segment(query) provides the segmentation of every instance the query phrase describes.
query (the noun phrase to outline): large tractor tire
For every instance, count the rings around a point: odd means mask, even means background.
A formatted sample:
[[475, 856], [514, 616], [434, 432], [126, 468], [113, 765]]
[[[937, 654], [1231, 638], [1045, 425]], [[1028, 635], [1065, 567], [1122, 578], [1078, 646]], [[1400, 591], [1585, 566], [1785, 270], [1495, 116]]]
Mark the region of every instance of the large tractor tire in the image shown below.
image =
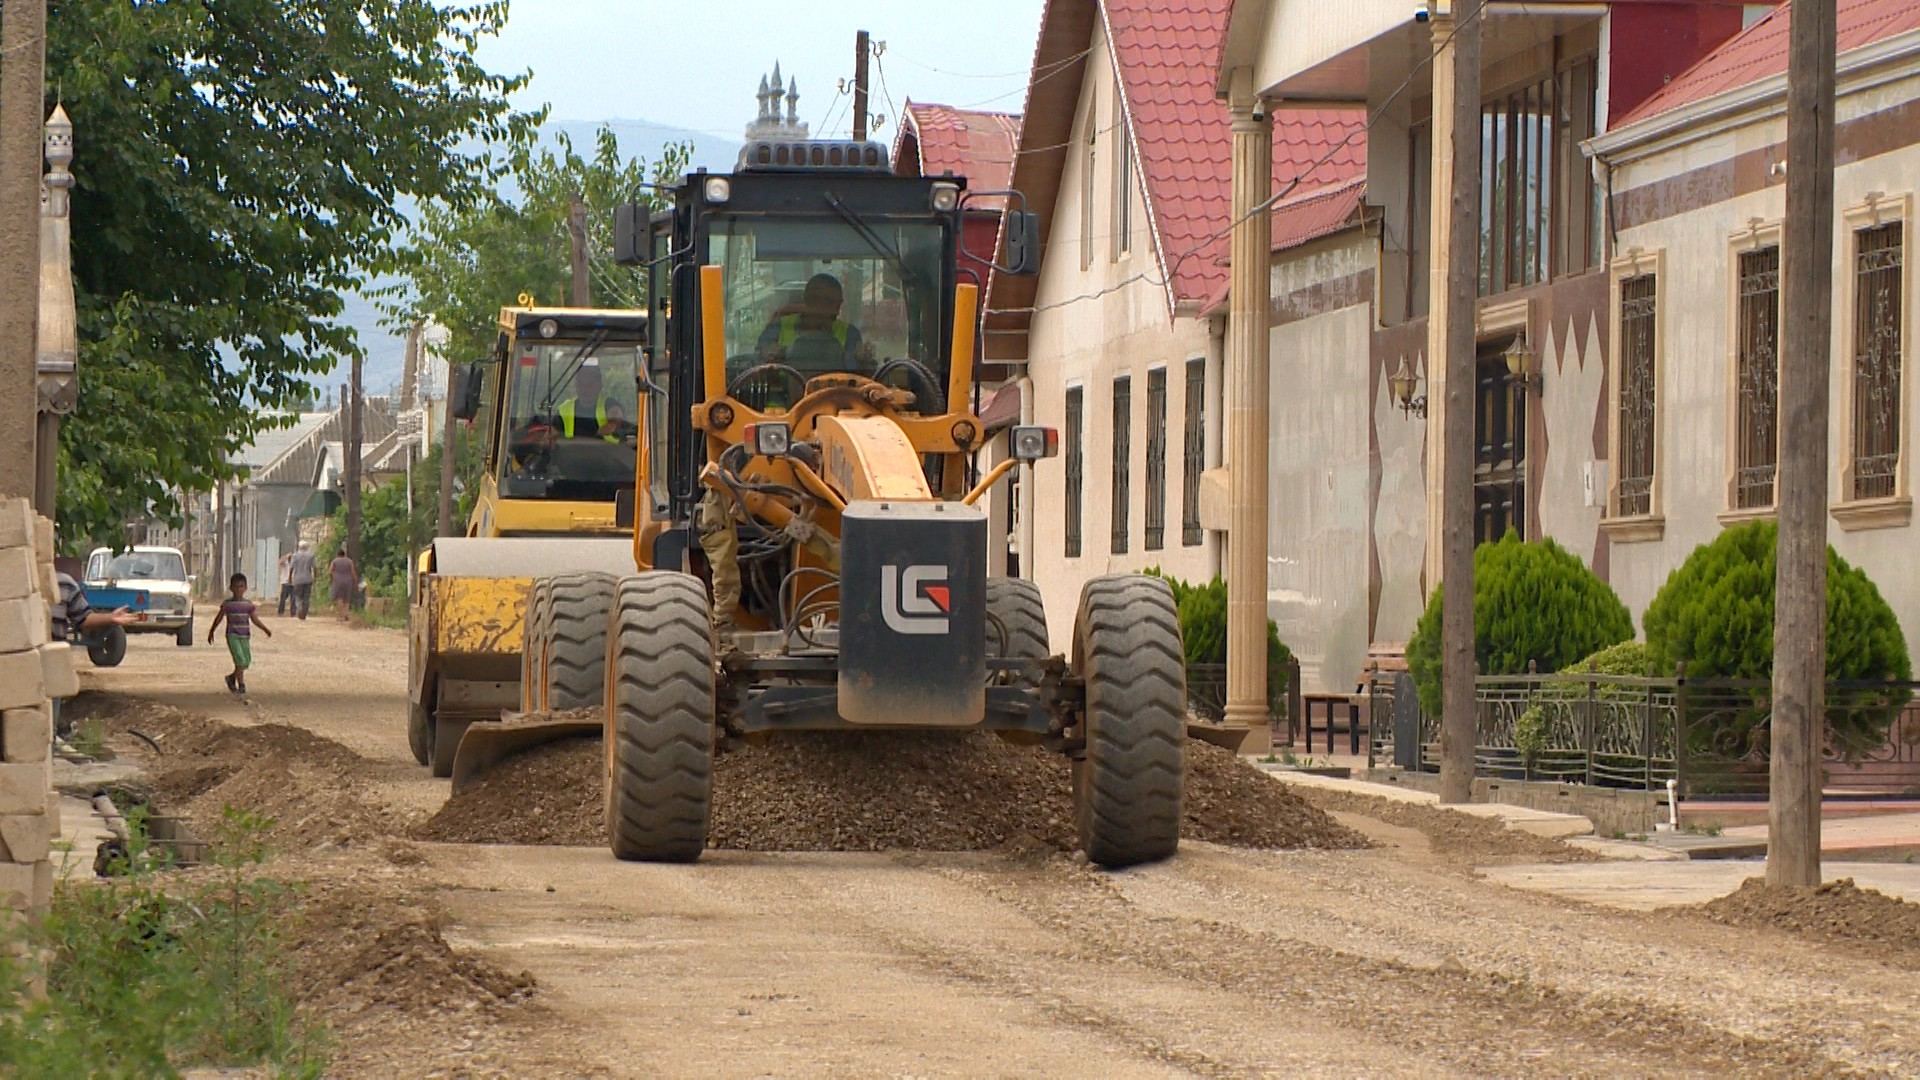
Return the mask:
[[[986, 581], [987, 651], [990, 658], [1044, 661], [1050, 654], [1043, 599], [1036, 583], [1025, 579], [1011, 578], [991, 578]], [[1036, 686], [1037, 676], [1007, 673], [998, 678], [1001, 685], [1027, 687]]]
[[128, 636], [124, 627], [117, 625], [107, 627], [95, 638], [87, 644], [87, 650], [90, 660], [96, 667], [109, 668], [116, 667], [123, 661], [127, 648]]
[[653, 571], [622, 579], [618, 584], [606, 654], [606, 817], [611, 850], [620, 859], [686, 863], [697, 858], [705, 847], [710, 813], [715, 719], [715, 674], [707, 594], [699, 578], [677, 572]]
[[426, 706], [408, 701], [407, 734], [410, 751], [421, 766], [431, 766], [434, 754], [434, 733], [431, 713]]
[[1079, 844], [1091, 862], [1116, 868], [1168, 858], [1177, 850], [1182, 814], [1186, 693], [1182, 647], [1172, 592], [1163, 580], [1143, 575], [1117, 575], [1093, 579], [1084, 587], [1075, 627], [1073, 664], [1084, 685], [1085, 703], [1081, 726], [1085, 747], [1074, 764], [1074, 791]]
[[608, 634], [617, 581], [613, 576], [595, 572], [579, 572], [555, 576], [538, 583], [547, 585], [537, 636], [528, 640], [525, 655], [535, 658], [531, 688], [523, 682], [523, 703], [531, 699], [533, 710], [548, 712], [601, 707], [604, 692]]
[[545, 629], [550, 608], [553, 579], [543, 577], [535, 580], [529, 591], [523, 622], [520, 685], [521, 703], [520, 708], [523, 713], [538, 711], [541, 707], [539, 688], [543, 675], [541, 664], [544, 654]]

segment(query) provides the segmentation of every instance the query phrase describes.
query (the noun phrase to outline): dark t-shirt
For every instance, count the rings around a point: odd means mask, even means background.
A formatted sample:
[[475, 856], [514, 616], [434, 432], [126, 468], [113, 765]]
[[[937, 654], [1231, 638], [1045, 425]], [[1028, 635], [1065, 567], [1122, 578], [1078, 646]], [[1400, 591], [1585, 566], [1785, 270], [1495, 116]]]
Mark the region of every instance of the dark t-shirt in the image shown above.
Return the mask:
[[345, 555], [338, 555], [330, 564], [329, 568], [333, 589], [350, 589], [355, 583], [355, 567], [351, 558]]

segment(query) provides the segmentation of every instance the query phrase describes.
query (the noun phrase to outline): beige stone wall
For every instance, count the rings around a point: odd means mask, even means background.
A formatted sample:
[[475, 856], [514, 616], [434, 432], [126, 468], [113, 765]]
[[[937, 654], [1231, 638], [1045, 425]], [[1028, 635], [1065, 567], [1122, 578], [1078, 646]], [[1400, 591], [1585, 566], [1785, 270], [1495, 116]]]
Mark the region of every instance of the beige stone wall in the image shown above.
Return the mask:
[[50, 901], [53, 877], [48, 848], [59, 827], [58, 811], [51, 783], [52, 718], [48, 698], [70, 696], [77, 691], [75, 671], [66, 643], [49, 643], [49, 597], [58, 597], [53, 570], [53, 530], [50, 522], [35, 515], [26, 499], [0, 500], [0, 922], [20, 911], [43, 912]]

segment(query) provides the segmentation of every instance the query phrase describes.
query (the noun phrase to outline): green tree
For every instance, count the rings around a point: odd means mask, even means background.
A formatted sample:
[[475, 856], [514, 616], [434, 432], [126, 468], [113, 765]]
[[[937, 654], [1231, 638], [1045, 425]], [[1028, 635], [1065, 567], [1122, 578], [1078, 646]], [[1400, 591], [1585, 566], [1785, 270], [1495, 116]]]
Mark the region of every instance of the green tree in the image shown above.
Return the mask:
[[[1501, 541], [1479, 545], [1474, 555], [1475, 654], [1480, 674], [1523, 674], [1531, 661], [1544, 673], [1557, 671], [1603, 648], [1632, 638], [1632, 616], [1609, 587], [1579, 559], [1550, 539], [1524, 543], [1511, 530]], [[1436, 588], [1408, 646], [1408, 661], [1424, 711], [1435, 717], [1440, 714], [1442, 692], [1441, 625], [1444, 588]]]
[[628, 309], [645, 308], [646, 269], [613, 265], [613, 208], [629, 201], [664, 206], [655, 185], [676, 183], [688, 166], [691, 145], [670, 142], [650, 167], [642, 157], [623, 157], [612, 130], [602, 127], [589, 154], [577, 151], [567, 133], [556, 132], [552, 149], [524, 139], [510, 147], [503, 167], [510, 193], [497, 193], [476, 202], [439, 202], [423, 205], [418, 222], [390, 264], [402, 280], [380, 293], [384, 310], [399, 325], [431, 317], [449, 330], [446, 355], [458, 363], [491, 355], [498, 312], [525, 293], [544, 305], [566, 305], [570, 296], [570, 207], [577, 196], [587, 207], [587, 241], [593, 306]]
[[[1725, 529], [1714, 541], [1700, 546], [1671, 574], [1646, 610], [1644, 621], [1649, 649], [1659, 671], [1669, 672], [1683, 662], [1688, 678], [1770, 679], [1772, 674], [1777, 525], [1768, 520]], [[1871, 580], [1828, 548], [1826, 663], [1828, 680], [1910, 680], [1910, 658], [1898, 619]], [[1878, 746], [1904, 695], [1854, 690], [1830, 695], [1828, 725], [1843, 753]], [[1723, 736], [1746, 735], [1766, 718], [1764, 709], [1730, 711], [1720, 722]], [[1738, 745], [1738, 739], [1728, 737], [1721, 745]]]
[[121, 521], [150, 512], [178, 518], [169, 490], [204, 490], [233, 473], [228, 458], [307, 391], [306, 379], [361, 349], [351, 330], [338, 321], [343, 301], [389, 253], [409, 198], [471, 205], [494, 180], [488, 146], [522, 139], [539, 117], [514, 111], [505, 100], [527, 77], [491, 74], [475, 58], [481, 41], [498, 33], [509, 14], [505, 0], [446, 5], [420, 0], [222, 0], [218, 3], [128, 3], [124, 0], [50, 0], [47, 51], [49, 80], [76, 124], [73, 258], [83, 367], [78, 412], [63, 429], [60, 515], [66, 538], [119, 539]]

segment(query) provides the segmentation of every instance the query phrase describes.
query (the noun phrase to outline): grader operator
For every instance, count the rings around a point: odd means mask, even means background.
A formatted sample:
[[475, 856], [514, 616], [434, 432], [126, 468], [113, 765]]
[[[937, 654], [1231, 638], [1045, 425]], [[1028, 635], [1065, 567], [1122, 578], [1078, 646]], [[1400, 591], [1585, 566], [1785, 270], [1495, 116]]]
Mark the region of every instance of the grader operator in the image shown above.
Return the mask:
[[[989, 433], [972, 410], [978, 287], [956, 272], [964, 180], [893, 176], [881, 147], [864, 143], [753, 143], [732, 175], [692, 174], [675, 190], [672, 209], [649, 218], [631, 206], [618, 219], [617, 261], [653, 267], [635, 500], [620, 507], [632, 529], [635, 575], [563, 574], [535, 581], [526, 623], [533, 698], [557, 676], [540, 662], [562, 638], [600, 642], [609, 845], [619, 858], [673, 861], [696, 859], [706, 844], [714, 752], [721, 741], [802, 731], [985, 729], [1052, 748], [1071, 758], [1081, 846], [1095, 862], [1117, 866], [1167, 857], [1178, 846], [1186, 693], [1172, 596], [1159, 579], [1127, 574], [1089, 582], [1073, 621], [1072, 657], [1052, 656], [1042, 598], [1032, 582], [987, 576], [987, 518], [975, 503], [1011, 469], [1057, 453], [1057, 436], [1039, 427]], [[454, 767], [455, 786], [499, 757], [582, 722], [538, 720], [470, 728]], [[1009, 214], [1001, 272], [1026, 272], [1036, 221]], [[973, 457], [995, 437], [1009, 438], [1011, 454], [985, 476], [973, 476]], [[556, 596], [593, 593], [597, 619], [557, 611]]]

